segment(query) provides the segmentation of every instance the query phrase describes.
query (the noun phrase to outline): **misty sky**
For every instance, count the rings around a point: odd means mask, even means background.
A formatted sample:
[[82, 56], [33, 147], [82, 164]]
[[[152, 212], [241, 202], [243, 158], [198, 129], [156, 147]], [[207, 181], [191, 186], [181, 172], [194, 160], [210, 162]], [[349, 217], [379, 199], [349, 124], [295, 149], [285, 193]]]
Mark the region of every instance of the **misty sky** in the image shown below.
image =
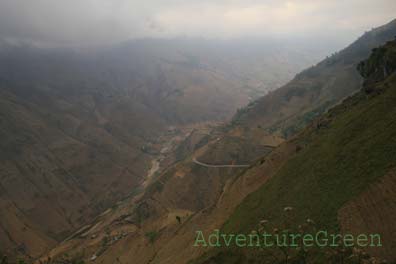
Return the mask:
[[214, 38], [265, 37], [300, 37], [308, 36], [312, 37], [329, 36], [337, 38], [343, 38], [350, 42], [367, 30], [385, 24], [396, 17], [396, 0], [297, 0], [293, 1], [273, 0], [0, 0], [0, 39], [11, 41], [20, 41], [66, 45], [75, 44], [106, 44], [144, 37], [173, 37], [184, 36]]

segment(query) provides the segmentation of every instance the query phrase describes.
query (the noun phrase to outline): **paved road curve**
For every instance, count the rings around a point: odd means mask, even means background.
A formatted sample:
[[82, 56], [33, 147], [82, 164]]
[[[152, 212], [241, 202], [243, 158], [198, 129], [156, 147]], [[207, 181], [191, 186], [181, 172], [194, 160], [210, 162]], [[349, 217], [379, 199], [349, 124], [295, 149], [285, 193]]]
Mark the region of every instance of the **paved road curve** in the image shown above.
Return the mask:
[[198, 165], [210, 168], [245, 168], [251, 166], [249, 165], [242, 164], [234, 165], [225, 165], [227, 164], [217, 165], [207, 164], [199, 161], [194, 157], [192, 161], [196, 164], [198, 164]]

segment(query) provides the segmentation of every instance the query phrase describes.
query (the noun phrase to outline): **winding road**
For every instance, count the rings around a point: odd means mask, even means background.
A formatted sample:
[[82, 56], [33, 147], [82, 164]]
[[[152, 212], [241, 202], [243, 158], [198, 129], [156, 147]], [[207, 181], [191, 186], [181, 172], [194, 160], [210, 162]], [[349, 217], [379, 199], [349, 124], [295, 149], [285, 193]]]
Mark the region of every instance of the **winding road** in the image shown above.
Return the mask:
[[223, 164], [221, 165], [217, 165], [207, 164], [199, 161], [194, 157], [192, 160], [195, 164], [206, 167], [211, 168], [245, 168], [251, 166], [246, 164], [230, 165]]

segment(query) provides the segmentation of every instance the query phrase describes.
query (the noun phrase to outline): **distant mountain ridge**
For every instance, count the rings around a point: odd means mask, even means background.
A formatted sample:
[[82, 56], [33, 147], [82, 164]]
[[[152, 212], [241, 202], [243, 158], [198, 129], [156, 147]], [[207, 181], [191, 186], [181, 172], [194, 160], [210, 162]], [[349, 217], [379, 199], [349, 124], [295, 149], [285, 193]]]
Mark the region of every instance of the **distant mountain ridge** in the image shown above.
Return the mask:
[[396, 19], [387, 24], [367, 32], [346, 48], [339, 52], [323, 60], [316, 65], [297, 74], [296, 77], [284, 86], [253, 102], [247, 107], [240, 110], [233, 120], [234, 124], [249, 128], [255, 127], [259, 126], [271, 133], [275, 133], [281, 136], [288, 137], [294, 134], [317, 116], [321, 114], [347, 96], [357, 91], [361, 85], [362, 79], [356, 69], [359, 62], [367, 57], [373, 49], [392, 39], [396, 36]]

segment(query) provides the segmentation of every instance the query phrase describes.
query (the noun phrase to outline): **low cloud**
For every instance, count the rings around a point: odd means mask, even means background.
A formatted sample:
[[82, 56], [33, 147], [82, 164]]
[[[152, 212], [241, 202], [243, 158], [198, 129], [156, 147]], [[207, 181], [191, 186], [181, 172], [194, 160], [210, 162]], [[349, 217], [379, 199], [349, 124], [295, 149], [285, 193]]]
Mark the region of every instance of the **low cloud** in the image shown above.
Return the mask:
[[346, 1], [330, 0], [297, 0], [293, 1], [224, 0], [149, 0], [142, 1], [128, 0], [0, 0], [0, 39], [12, 41], [22, 41], [60, 45], [91, 44], [106, 44], [123, 41], [130, 39], [148, 37], [169, 37], [186, 36], [212, 38], [229, 38], [249, 36], [280, 36], [284, 37], [307, 36], [319, 36], [330, 35], [341, 38], [347, 38], [351, 40], [372, 27], [378, 26], [396, 18], [396, 2], [392, 0], [350, 0]]

